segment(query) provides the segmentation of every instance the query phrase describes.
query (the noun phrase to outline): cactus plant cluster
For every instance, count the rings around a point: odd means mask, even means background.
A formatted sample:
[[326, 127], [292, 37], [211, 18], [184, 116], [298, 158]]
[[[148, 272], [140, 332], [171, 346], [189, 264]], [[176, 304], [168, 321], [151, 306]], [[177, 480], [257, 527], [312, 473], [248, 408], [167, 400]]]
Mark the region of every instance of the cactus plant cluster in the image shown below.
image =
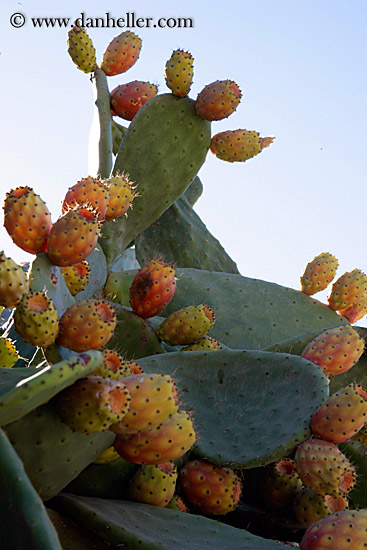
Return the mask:
[[[297, 540], [302, 550], [364, 548], [366, 527], [367, 420], [366, 329], [351, 326], [367, 312], [367, 277], [358, 268], [343, 275], [334, 283], [326, 306], [312, 296], [331, 284], [339, 263], [331, 253], [321, 253], [306, 266], [299, 291], [239, 275], [236, 265], [192, 208], [204, 188], [198, 174], [210, 149], [221, 161], [244, 162], [257, 155], [275, 139], [243, 128], [212, 134], [211, 125], [232, 115], [243, 97], [237, 82], [219, 79], [205, 86], [194, 100], [189, 97], [194, 68], [193, 55], [181, 49], [174, 50], [164, 68], [168, 93], [159, 94], [156, 85], [142, 81], [124, 82], [109, 92], [108, 76], [123, 74], [138, 61], [143, 41], [129, 30], [112, 39], [98, 67], [95, 48], [85, 29], [76, 26], [69, 33], [68, 50], [73, 62], [96, 84], [100, 126], [98, 177], [85, 176], [66, 190], [61, 217], [53, 223], [47, 206], [33, 189], [23, 185], [6, 193], [3, 222], [13, 242], [36, 257], [28, 269], [0, 252], [0, 304], [3, 320], [0, 339], [0, 530], [3, 549], [120, 548], [232, 548], [267, 550], [287, 548], [278, 538]], [[130, 123], [117, 124], [117, 116]]]

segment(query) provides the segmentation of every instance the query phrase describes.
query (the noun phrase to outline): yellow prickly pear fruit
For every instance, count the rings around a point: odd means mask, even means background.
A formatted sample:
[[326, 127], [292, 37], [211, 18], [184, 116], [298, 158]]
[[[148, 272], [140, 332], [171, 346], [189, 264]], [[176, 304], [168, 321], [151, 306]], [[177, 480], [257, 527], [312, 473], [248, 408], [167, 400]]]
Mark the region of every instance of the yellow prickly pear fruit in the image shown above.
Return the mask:
[[191, 344], [181, 349], [181, 351], [211, 351], [215, 350], [222, 349], [222, 347], [220, 343], [215, 339], [212, 337], [206, 336], [194, 344]]
[[31, 291], [22, 298], [15, 311], [14, 316], [15, 329], [24, 341], [35, 346], [46, 348], [55, 342], [58, 332], [58, 315], [55, 307], [51, 299], [47, 295], [45, 291], [37, 292]]
[[169, 345], [185, 345], [194, 343], [202, 339], [215, 324], [215, 316], [213, 310], [207, 305], [201, 304], [197, 306], [188, 306], [170, 314], [156, 329], [156, 333], [159, 338]]
[[312, 261], [308, 263], [300, 280], [301, 282], [301, 288], [302, 292], [310, 296], [325, 289], [334, 278], [338, 267], [338, 261], [336, 257], [328, 252], [324, 252], [314, 257]]
[[155, 506], [166, 507], [173, 497], [175, 490], [177, 478], [177, 467], [171, 462], [154, 465], [144, 465], [139, 468], [131, 478], [128, 490], [128, 494], [131, 499], [138, 502], [149, 504]]
[[114, 446], [110, 446], [104, 451], [100, 454], [94, 462], [96, 464], [103, 464], [112, 462], [119, 458], [120, 458], [119, 454], [115, 451]]
[[176, 49], [172, 54], [165, 67], [165, 76], [166, 84], [173, 94], [179, 97], [184, 97], [189, 93], [193, 78], [193, 57], [191, 54], [180, 49]]
[[360, 269], [355, 269], [344, 274], [333, 284], [331, 293], [328, 299], [329, 305], [330, 308], [337, 311], [345, 310], [359, 302], [367, 292], [367, 277]]
[[74, 296], [80, 292], [85, 288], [88, 283], [90, 275], [90, 268], [88, 263], [85, 259], [84, 261], [68, 266], [61, 268], [61, 272], [65, 280], [65, 282], [72, 296]]
[[127, 376], [132, 374], [130, 367], [130, 362], [124, 360], [122, 356], [114, 350], [110, 350], [106, 348], [106, 349], [101, 350], [103, 354], [103, 362], [100, 366], [93, 370], [91, 374], [111, 379], [116, 380], [124, 376]]
[[108, 207], [104, 220], [108, 221], [115, 219], [125, 214], [131, 205], [136, 195], [136, 188], [129, 179], [127, 175], [123, 173], [110, 178], [104, 182], [108, 189], [110, 196]]
[[367, 294], [365, 294], [359, 301], [348, 308], [344, 310], [339, 311], [340, 315], [347, 319], [350, 324], [354, 324], [359, 320], [366, 315], [367, 311]]
[[14, 366], [19, 357], [15, 347], [10, 339], [2, 336], [0, 339], [0, 367], [10, 368]]
[[13, 308], [19, 303], [24, 293], [28, 292], [28, 281], [23, 269], [10, 258], [6, 257], [5, 253], [1, 250], [0, 255], [0, 307], [3, 306], [7, 308]]
[[260, 153], [262, 149], [271, 145], [275, 138], [273, 137], [261, 138], [259, 132], [242, 129], [235, 130], [230, 130], [218, 133], [212, 137], [210, 149], [220, 160], [231, 162], [244, 162]]
[[75, 23], [68, 34], [68, 52], [73, 62], [76, 64], [79, 69], [85, 73], [92, 73], [97, 68], [96, 55], [92, 40], [88, 35], [85, 29], [80, 27]]

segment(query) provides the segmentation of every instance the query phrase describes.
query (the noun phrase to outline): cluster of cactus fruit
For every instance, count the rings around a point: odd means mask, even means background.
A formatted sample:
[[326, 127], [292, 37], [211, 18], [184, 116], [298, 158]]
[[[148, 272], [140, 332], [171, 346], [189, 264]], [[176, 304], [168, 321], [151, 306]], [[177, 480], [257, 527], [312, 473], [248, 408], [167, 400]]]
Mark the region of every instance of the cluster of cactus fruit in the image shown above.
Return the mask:
[[[169, 94], [159, 94], [156, 85], [142, 81], [123, 83], [109, 93], [107, 77], [124, 73], [138, 60], [143, 41], [131, 31], [122, 32], [107, 48], [99, 67], [92, 41], [84, 29], [75, 25], [69, 33], [69, 55], [80, 70], [93, 75], [100, 121], [98, 177], [86, 176], [68, 189], [62, 205], [62, 216], [53, 223], [45, 202], [25, 184], [8, 192], [4, 202], [4, 225], [15, 245], [36, 256], [31, 266], [20, 266], [0, 252], [0, 308], [3, 314], [0, 341], [0, 488], [1, 538], [7, 548], [163, 548], [235, 548], [269, 550], [288, 547], [276, 541], [278, 530], [255, 528], [261, 521], [282, 527], [283, 537], [300, 541], [301, 550], [360, 550], [367, 545], [367, 376], [364, 346], [367, 329], [350, 326], [367, 313], [367, 276], [357, 268], [334, 281], [327, 306], [312, 297], [333, 282], [339, 264], [329, 252], [318, 255], [305, 267], [300, 291], [241, 276], [235, 264], [192, 209], [203, 188], [197, 174], [210, 149], [221, 161], [243, 162], [257, 155], [274, 140], [244, 129], [230, 130], [211, 136], [211, 122], [224, 119], [237, 109], [242, 96], [239, 86], [231, 80], [216, 81], [204, 87], [195, 100], [188, 97], [193, 77], [193, 56], [184, 50], [174, 50], [164, 69]], [[113, 120], [116, 115], [131, 123], [126, 127]], [[240, 513], [241, 529], [234, 522]]]

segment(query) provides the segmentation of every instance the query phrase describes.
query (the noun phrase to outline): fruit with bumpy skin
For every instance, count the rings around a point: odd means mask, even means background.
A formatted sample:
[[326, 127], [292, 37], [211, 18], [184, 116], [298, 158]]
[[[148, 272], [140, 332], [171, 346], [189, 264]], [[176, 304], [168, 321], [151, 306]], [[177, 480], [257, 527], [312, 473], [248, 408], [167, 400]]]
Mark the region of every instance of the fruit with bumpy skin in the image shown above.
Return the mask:
[[302, 482], [295, 468], [294, 460], [288, 458], [280, 460], [265, 467], [257, 470], [256, 484], [258, 493], [262, 504], [267, 508], [275, 510], [286, 509], [291, 505], [297, 493], [302, 486]]
[[101, 350], [103, 354], [103, 363], [92, 372], [91, 374], [108, 378], [116, 380], [124, 376], [127, 376], [131, 374], [130, 366], [128, 361], [124, 361], [123, 357], [120, 354], [113, 350], [109, 350], [108, 348]]
[[346, 497], [341, 495], [336, 497], [333, 497], [329, 495], [320, 495], [311, 489], [307, 488], [303, 488], [295, 497], [293, 505], [293, 513], [298, 524], [304, 528], [306, 528], [332, 513], [342, 511], [348, 508], [348, 501]]
[[202, 339], [214, 325], [215, 321], [215, 317], [213, 312], [210, 307], [204, 304], [196, 306], [188, 306], [170, 314], [156, 329], [156, 333], [159, 338], [170, 345], [185, 345], [194, 343]]
[[47, 252], [50, 262], [54, 265], [62, 267], [69, 266], [81, 262], [87, 258], [96, 246], [99, 232], [99, 227], [97, 218], [95, 214], [91, 209], [79, 206], [60, 217], [52, 227], [47, 242]]
[[176, 288], [176, 279], [175, 270], [173, 266], [159, 259], [154, 259], [138, 271], [130, 287], [130, 305], [135, 313], [144, 319], [159, 315], [171, 301], [174, 295]]
[[0, 367], [10, 368], [14, 366], [19, 357], [16, 349], [12, 341], [8, 337], [0, 336]]
[[211, 351], [215, 350], [222, 349], [222, 347], [220, 343], [214, 338], [207, 336], [206, 336], [194, 344], [191, 344], [181, 349], [183, 350], [180, 351]]
[[57, 342], [61, 345], [73, 351], [82, 352], [92, 349], [97, 350], [104, 346], [109, 341], [113, 334], [116, 324], [116, 314], [113, 308], [107, 303], [103, 301], [95, 299], [93, 299], [79, 301], [67, 309], [59, 320], [59, 333]]
[[191, 507], [202, 514], [209, 515], [223, 515], [234, 510], [238, 503], [241, 493], [242, 488], [240, 480], [232, 469], [220, 467], [204, 460], [197, 459], [186, 463], [179, 473], [179, 482], [180, 490], [185, 500]]
[[366, 447], [367, 447], [367, 425], [365, 425], [351, 438], [354, 440]]
[[345, 372], [354, 366], [362, 355], [364, 348], [364, 341], [359, 335], [356, 330], [349, 326], [341, 326], [324, 331], [307, 345], [302, 353], [302, 357], [318, 365], [328, 377], [332, 377], [338, 374]]
[[177, 495], [174, 495], [170, 502], [167, 504], [166, 508], [173, 509], [180, 512], [189, 513], [188, 507], [186, 505], [181, 497]]
[[325, 289], [334, 278], [339, 264], [337, 258], [333, 255], [327, 252], [324, 252], [314, 257], [312, 261], [308, 263], [300, 280], [302, 292], [310, 296]]
[[347, 319], [350, 324], [354, 324], [365, 316], [367, 312], [367, 294], [364, 294], [357, 302], [348, 308], [344, 310], [340, 310], [338, 313], [342, 316]]
[[114, 424], [110, 427], [111, 431], [120, 434], [128, 434], [140, 432], [156, 427], [178, 411], [178, 407], [176, 399], [177, 391], [171, 376], [158, 374], [137, 374], [123, 377], [123, 381], [130, 393], [131, 399], [129, 411], [119, 423]]
[[45, 291], [37, 292], [30, 291], [29, 293], [25, 294], [20, 302], [17, 306], [14, 313], [14, 321], [15, 329], [25, 342], [35, 346], [46, 348], [55, 342], [58, 332], [58, 315], [55, 307], [51, 299], [47, 296]]
[[88, 74], [93, 72], [97, 68], [96, 53], [91, 39], [84, 28], [80, 27], [75, 23], [68, 34], [68, 52], [73, 62], [77, 65], [78, 69]]
[[12, 258], [7, 257], [2, 250], [0, 253], [0, 306], [3, 306], [7, 308], [13, 308], [19, 303], [23, 295], [28, 292], [29, 286], [26, 274], [21, 267], [12, 260]]
[[69, 188], [65, 196], [62, 206], [62, 212], [65, 213], [77, 206], [86, 206], [92, 208], [100, 221], [104, 220], [108, 208], [109, 200], [109, 193], [108, 189], [103, 182], [95, 178], [88, 176], [87, 178], [83, 178], [80, 180], [73, 186]]
[[317, 410], [311, 418], [311, 429], [314, 435], [318, 438], [337, 443], [345, 442], [356, 434], [362, 428], [366, 421], [367, 413], [367, 393], [364, 388], [360, 385], [353, 383], [331, 395], [327, 399]]
[[7, 193], [4, 205], [4, 226], [14, 243], [23, 250], [32, 254], [37, 254], [46, 250], [47, 238], [51, 230], [52, 224], [50, 213], [44, 201], [29, 187], [19, 187]]
[[155, 428], [134, 434], [124, 435], [118, 435], [114, 444], [116, 450], [122, 458], [132, 463], [139, 464], [159, 464], [175, 460], [185, 454], [192, 446], [195, 442], [197, 438], [193, 424], [189, 416], [186, 412], [181, 411], [171, 416], [161, 424]]
[[107, 76], [114, 76], [125, 72], [135, 64], [139, 57], [142, 44], [142, 40], [134, 33], [130, 31], [123, 31], [121, 34], [114, 38], [108, 46], [103, 56], [103, 60], [101, 66], [101, 68]]
[[189, 92], [193, 78], [193, 57], [191, 54], [180, 49], [174, 50], [170, 58], [166, 63], [165, 70], [165, 76], [166, 84], [173, 94], [179, 97], [185, 97]]
[[347, 309], [357, 303], [367, 293], [367, 277], [360, 269], [355, 269], [350, 272], [347, 272], [337, 279], [337, 281], [333, 284], [330, 296], [328, 298], [329, 307], [334, 310], [338, 311]]
[[273, 137], [261, 138], [259, 132], [242, 129], [235, 130], [230, 130], [218, 133], [212, 137], [210, 149], [220, 160], [231, 162], [244, 162], [260, 153], [264, 148], [270, 146], [275, 138]]
[[110, 195], [108, 209], [105, 216], [105, 220], [108, 221], [115, 219], [125, 214], [131, 205], [136, 195], [136, 189], [126, 174], [123, 173], [112, 177], [104, 181], [107, 187]]
[[158, 92], [158, 88], [156, 85], [149, 82], [135, 80], [134, 81], [117, 86], [111, 93], [110, 99], [111, 103], [112, 115], [116, 115], [126, 120], [131, 121], [139, 110], [147, 101], [156, 96]]
[[85, 259], [83, 262], [79, 262], [75, 264], [61, 268], [61, 272], [63, 276], [68, 289], [72, 296], [74, 296], [83, 290], [87, 286], [90, 276], [90, 268], [88, 263]]
[[88, 433], [99, 432], [108, 429], [111, 423], [115, 422], [122, 418], [129, 409], [130, 395], [125, 385], [121, 382], [114, 381], [95, 376], [89, 376], [79, 380], [58, 394], [55, 400], [55, 407], [62, 421], [69, 426], [72, 430]]
[[132, 475], [128, 489], [128, 496], [131, 500], [156, 506], [165, 507], [171, 500], [175, 492], [177, 477], [177, 467], [171, 462], [155, 465], [143, 465]]
[[301, 541], [300, 546], [301, 550], [365, 550], [366, 546], [367, 518], [367, 510], [346, 510], [329, 515], [308, 528]]
[[102, 452], [93, 463], [96, 464], [104, 464], [113, 462], [121, 457], [119, 455], [115, 450], [113, 445], [112, 445]]
[[295, 462], [298, 473], [305, 486], [312, 489], [319, 494], [324, 495], [338, 496], [349, 492], [354, 487], [356, 476], [354, 468], [347, 458], [338, 448], [335, 444], [319, 439], [310, 439], [297, 447], [295, 458]]
[[204, 89], [199, 93], [195, 102], [195, 108], [198, 115], [205, 120], [214, 121], [226, 118], [235, 111], [241, 100], [242, 94], [237, 84], [231, 80], [226, 80], [222, 81], [216, 81], [204, 87]]

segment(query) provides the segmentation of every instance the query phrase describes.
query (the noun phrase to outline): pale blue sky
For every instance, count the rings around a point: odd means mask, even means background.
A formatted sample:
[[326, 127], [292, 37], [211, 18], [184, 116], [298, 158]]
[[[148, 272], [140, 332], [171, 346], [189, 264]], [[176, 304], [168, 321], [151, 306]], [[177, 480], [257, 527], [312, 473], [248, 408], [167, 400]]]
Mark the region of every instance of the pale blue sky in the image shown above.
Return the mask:
[[[231, 164], [220, 161], [210, 153], [200, 173], [205, 190], [196, 207], [197, 212], [237, 263], [242, 274], [299, 288], [299, 278], [307, 262], [320, 252], [328, 251], [336, 255], [340, 262], [339, 275], [356, 267], [367, 272], [366, 233], [366, 130], [367, 122], [365, 53], [367, 49], [367, 2], [363, 0], [277, 0], [216, 2], [187, 0], [179, 5], [164, 1], [67, 1], [56, 4], [49, 1], [4, 1], [0, 8], [1, 120], [2, 124], [0, 155], [1, 169], [0, 187], [2, 200], [8, 190], [20, 185], [30, 185], [44, 198], [56, 221], [66, 189], [88, 174], [88, 138], [93, 115], [93, 95], [88, 76], [77, 70], [66, 52], [66, 29], [32, 28], [31, 17], [78, 17], [83, 10], [88, 17], [102, 17], [107, 11], [116, 18], [132, 11], [143, 17], [193, 17], [193, 29], [132, 29], [144, 40], [140, 59], [130, 71], [110, 79], [110, 87], [132, 80], [149, 80], [160, 85], [160, 92], [167, 92], [164, 82], [164, 66], [173, 49], [181, 47], [194, 55], [194, 82], [190, 95], [193, 99], [206, 84], [218, 79], [234, 79], [243, 90], [243, 100], [233, 116], [212, 125], [213, 134], [226, 129], [246, 128], [277, 137], [274, 144], [257, 157], [245, 163]], [[119, 29], [89, 29], [100, 60], [107, 45]], [[14, 246], [2, 226], [1, 216], [0, 248], [19, 262], [31, 257]], [[22, 29], [12, 29], [8, 18], [15, 12], [22, 12], [28, 20]]]

